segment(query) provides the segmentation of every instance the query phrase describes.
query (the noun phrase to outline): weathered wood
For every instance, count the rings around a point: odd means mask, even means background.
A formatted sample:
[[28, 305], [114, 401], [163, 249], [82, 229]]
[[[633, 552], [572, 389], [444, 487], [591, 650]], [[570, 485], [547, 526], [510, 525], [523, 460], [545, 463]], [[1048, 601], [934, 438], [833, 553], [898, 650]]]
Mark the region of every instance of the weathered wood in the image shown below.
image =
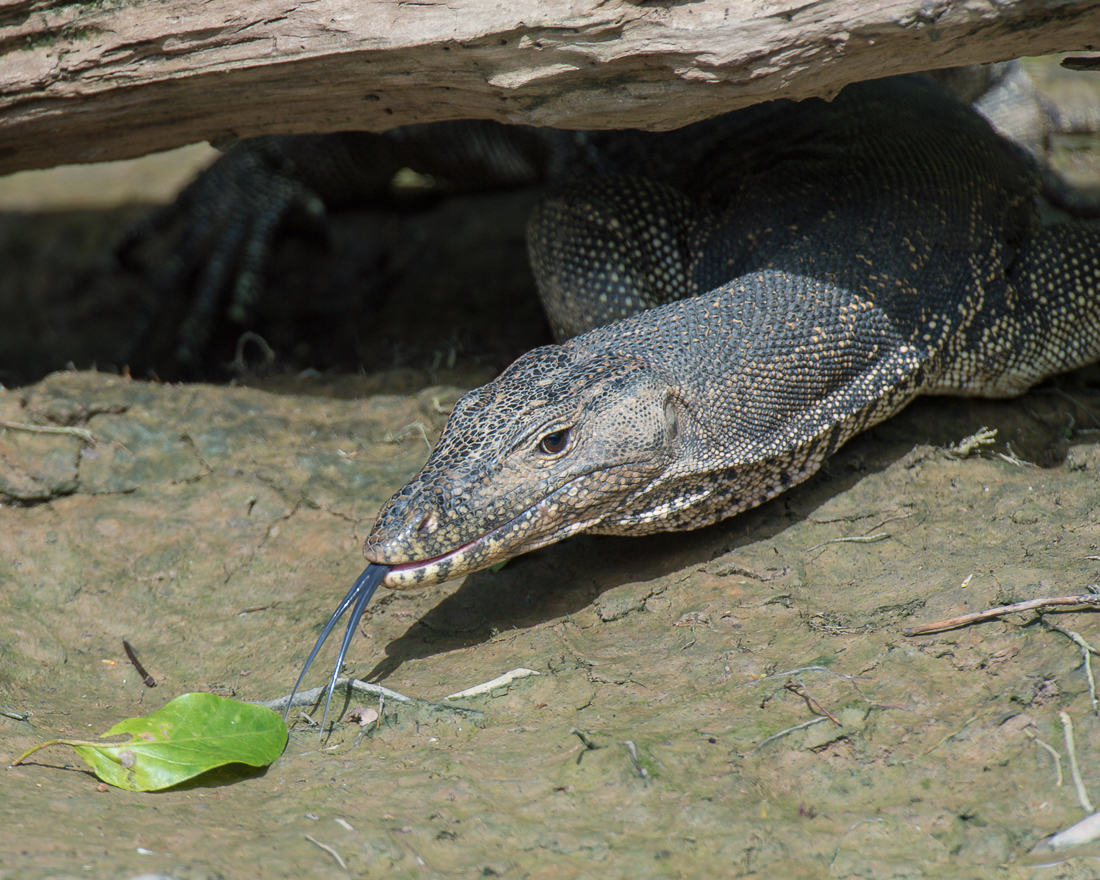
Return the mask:
[[893, 73], [1085, 48], [1100, 41], [1100, 0], [644, 0], [549, 0], [526, 4], [484, 0], [315, 0], [207, 0], [106, 0], [93, 4], [59, 0], [0, 1], [0, 171], [127, 157], [205, 139], [226, 139], [265, 133], [387, 128], [399, 124], [469, 116], [577, 128], [634, 126], [665, 129], [769, 97], [831, 95], [848, 82]]

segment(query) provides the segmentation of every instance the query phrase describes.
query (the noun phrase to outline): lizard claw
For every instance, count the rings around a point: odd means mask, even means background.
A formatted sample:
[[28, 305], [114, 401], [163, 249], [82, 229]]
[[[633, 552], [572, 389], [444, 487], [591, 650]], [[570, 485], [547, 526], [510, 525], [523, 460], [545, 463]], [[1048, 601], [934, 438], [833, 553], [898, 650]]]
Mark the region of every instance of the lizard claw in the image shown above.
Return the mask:
[[[180, 328], [174, 341], [176, 362], [186, 368], [197, 364], [219, 320], [217, 312], [225, 302], [224, 316], [233, 323], [246, 325], [259, 298], [269, 258], [280, 227], [292, 217], [301, 218], [312, 235], [327, 241], [328, 231], [324, 202], [312, 188], [295, 177], [295, 168], [285, 145], [289, 138], [268, 137], [237, 143], [183, 191], [175, 203], [156, 210], [126, 233], [116, 252], [122, 264], [134, 266], [150, 241], [178, 229], [171, 254], [152, 272], [152, 296], [124, 348], [122, 360], [140, 359], [166, 325]], [[170, 306], [180, 290], [194, 290], [182, 317]]]

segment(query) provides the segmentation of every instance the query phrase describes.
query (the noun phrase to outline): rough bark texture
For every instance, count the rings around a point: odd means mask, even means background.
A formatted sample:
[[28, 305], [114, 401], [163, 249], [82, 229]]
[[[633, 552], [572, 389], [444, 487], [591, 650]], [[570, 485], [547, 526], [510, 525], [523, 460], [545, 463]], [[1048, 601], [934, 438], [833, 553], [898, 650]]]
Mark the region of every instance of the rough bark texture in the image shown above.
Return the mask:
[[547, 0], [533, 5], [477, 0], [406, 2], [402, 0], [249, 0], [106, 0], [93, 4], [49, 0], [0, 2], [0, 171], [128, 157], [204, 139], [219, 140], [267, 133], [386, 128], [405, 123], [467, 117], [576, 128], [621, 127], [669, 128], [770, 97], [830, 95], [850, 81], [908, 71], [1086, 48], [1100, 41], [1100, 0], [688, 0], [609, 0]]

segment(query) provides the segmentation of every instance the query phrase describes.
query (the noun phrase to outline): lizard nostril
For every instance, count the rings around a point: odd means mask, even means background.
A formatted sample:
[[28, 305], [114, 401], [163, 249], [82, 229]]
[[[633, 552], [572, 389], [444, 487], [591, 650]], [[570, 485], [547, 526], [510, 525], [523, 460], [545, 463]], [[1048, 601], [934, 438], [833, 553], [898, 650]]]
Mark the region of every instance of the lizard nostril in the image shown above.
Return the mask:
[[435, 530], [438, 524], [438, 516], [433, 512], [426, 515], [417, 526], [417, 532], [421, 534], [431, 533]]

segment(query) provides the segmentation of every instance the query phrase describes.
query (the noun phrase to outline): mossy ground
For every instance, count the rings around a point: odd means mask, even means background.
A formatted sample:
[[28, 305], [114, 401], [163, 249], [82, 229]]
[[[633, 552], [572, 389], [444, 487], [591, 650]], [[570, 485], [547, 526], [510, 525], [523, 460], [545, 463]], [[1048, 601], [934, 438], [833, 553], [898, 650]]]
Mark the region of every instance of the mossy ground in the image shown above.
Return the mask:
[[[1018, 616], [936, 635], [906, 638], [904, 627], [1012, 601], [1083, 593], [1100, 580], [1100, 383], [1093, 369], [1007, 402], [926, 400], [849, 444], [813, 480], [757, 510], [700, 532], [641, 539], [579, 537], [441, 588], [380, 595], [360, 628], [347, 671], [432, 701], [520, 666], [540, 673], [462, 703], [485, 718], [385, 707], [378, 725], [339, 724], [326, 742], [300, 721], [284, 756], [264, 773], [153, 795], [101, 790], [71, 752], [45, 752], [0, 778], [0, 877], [474, 877], [1093, 878], [1100, 872], [1096, 850], [1043, 870], [1027, 852], [1036, 841], [1084, 816], [1069, 779], [1060, 711], [1072, 718], [1086, 789], [1100, 799], [1100, 732], [1080, 651], [1053, 623], [1100, 647], [1100, 617], [1090, 612]], [[364, 563], [359, 549], [380, 504], [420, 466], [458, 390], [485, 380], [502, 362], [545, 338], [523, 280], [514, 218], [531, 194], [429, 206], [423, 216], [390, 221], [388, 234], [404, 241], [422, 226], [454, 231], [452, 245], [425, 245], [389, 298], [328, 331], [378, 355], [366, 368], [242, 375], [234, 384], [161, 384], [86, 369], [108, 363], [134, 317], [135, 280], [119, 270], [73, 286], [133, 211], [9, 215], [0, 222], [9, 259], [2, 301], [10, 304], [3, 369], [25, 385], [0, 393], [0, 419], [11, 424], [84, 427], [93, 436], [0, 431], [0, 764], [48, 736], [87, 736], [195, 689], [263, 701], [287, 693], [322, 623]], [[271, 303], [290, 303], [302, 277], [314, 301], [373, 215], [334, 218], [336, 248], [322, 268], [307, 269], [312, 245], [287, 246]], [[270, 317], [279, 364], [301, 366], [327, 342], [324, 333], [287, 347], [277, 327], [326, 325]], [[962, 458], [947, 449], [985, 425], [999, 432], [991, 447]], [[121, 649], [128, 636], [159, 686], [145, 689]], [[498, 229], [484, 253], [462, 236]], [[1059, 751], [1065, 780], [1059, 787], [1054, 761], [1037, 739]], [[72, 361], [84, 370], [40, 375]]]

